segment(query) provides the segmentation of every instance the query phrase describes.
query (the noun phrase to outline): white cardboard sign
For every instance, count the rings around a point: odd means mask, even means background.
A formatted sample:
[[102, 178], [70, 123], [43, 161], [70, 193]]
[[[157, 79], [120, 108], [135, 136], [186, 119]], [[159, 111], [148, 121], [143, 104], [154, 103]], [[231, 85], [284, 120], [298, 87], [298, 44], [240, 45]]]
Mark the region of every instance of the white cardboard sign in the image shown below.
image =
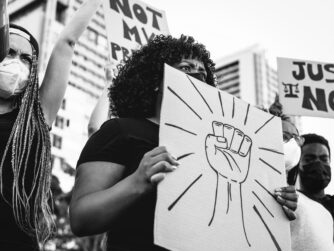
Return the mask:
[[283, 150], [281, 119], [262, 111], [227, 93], [223, 92], [166, 65], [165, 69], [164, 92], [160, 123], [160, 145], [164, 145], [180, 161], [180, 166], [166, 177], [158, 186], [158, 196], [155, 215], [154, 238], [155, 243], [168, 249], [181, 251], [226, 250], [233, 251], [254, 250], [280, 250], [289, 251], [291, 247], [289, 222], [282, 209], [273, 196], [274, 189], [286, 185]]
[[334, 64], [286, 58], [277, 58], [279, 86], [279, 99], [283, 106], [283, 113], [291, 115], [301, 115], [321, 117], [327, 117], [334, 118]]
[[104, 0], [104, 7], [105, 21], [107, 29], [108, 43], [110, 51], [110, 57], [112, 62], [119, 63], [131, 55], [133, 51], [145, 44], [156, 35], [161, 34], [169, 34], [166, 16], [165, 12], [157, 9], [139, 0]]

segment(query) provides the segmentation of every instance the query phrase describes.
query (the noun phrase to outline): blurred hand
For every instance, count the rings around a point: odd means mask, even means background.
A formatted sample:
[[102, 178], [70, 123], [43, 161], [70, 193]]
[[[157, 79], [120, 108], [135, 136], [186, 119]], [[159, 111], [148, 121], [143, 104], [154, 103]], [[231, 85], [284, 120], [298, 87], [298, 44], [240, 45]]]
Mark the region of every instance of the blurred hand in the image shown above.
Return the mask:
[[284, 211], [288, 219], [291, 221], [296, 219], [296, 215], [295, 210], [297, 209], [298, 195], [296, 191], [295, 186], [289, 186], [285, 187], [279, 188], [275, 190], [275, 195], [277, 202], [281, 205], [282, 205]]

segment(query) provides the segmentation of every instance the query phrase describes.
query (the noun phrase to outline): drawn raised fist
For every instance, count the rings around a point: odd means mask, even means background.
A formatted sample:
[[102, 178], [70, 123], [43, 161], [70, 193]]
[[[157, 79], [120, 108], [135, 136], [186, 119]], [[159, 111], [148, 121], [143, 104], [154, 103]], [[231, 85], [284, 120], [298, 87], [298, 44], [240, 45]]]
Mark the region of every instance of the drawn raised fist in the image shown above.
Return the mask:
[[252, 142], [251, 138], [246, 135], [240, 130], [230, 125], [221, 123], [216, 121], [212, 121], [213, 134], [206, 135], [205, 146], [206, 154], [208, 162], [211, 168], [223, 177], [235, 182], [240, 183], [244, 182], [247, 176], [249, 168], [250, 160], [249, 162], [251, 152]]

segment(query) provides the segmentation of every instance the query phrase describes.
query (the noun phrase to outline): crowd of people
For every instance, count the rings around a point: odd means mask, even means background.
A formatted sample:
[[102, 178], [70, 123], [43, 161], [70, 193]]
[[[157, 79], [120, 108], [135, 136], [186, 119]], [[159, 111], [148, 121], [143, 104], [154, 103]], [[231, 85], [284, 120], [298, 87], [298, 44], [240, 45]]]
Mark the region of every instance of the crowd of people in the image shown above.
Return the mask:
[[[107, 233], [106, 250], [166, 250], [153, 244], [153, 226], [157, 184], [163, 180], [167, 173], [172, 172], [178, 168], [179, 162], [167, 148], [159, 145], [158, 139], [163, 85], [164, 63], [200, 80], [205, 84], [215, 87], [214, 64], [205, 46], [195, 41], [193, 37], [182, 35], [179, 39], [169, 36], [159, 35], [137, 50], [123, 64], [118, 66], [118, 73], [108, 79], [112, 84], [106, 90], [110, 99], [106, 108], [106, 95], [104, 95], [92, 117], [97, 123], [90, 127], [90, 136], [78, 160], [75, 185], [70, 196], [62, 198], [70, 207], [69, 214], [72, 232], [78, 236], [90, 236]], [[3, 230], [0, 239], [0, 250], [30, 251], [42, 249], [55, 231], [51, 198], [51, 154], [49, 133], [65, 93], [75, 44], [87, 26], [102, 0], [89, 0], [84, 3], [61, 33], [53, 49], [44, 78], [39, 85], [37, 70], [38, 66], [39, 47], [35, 38], [25, 28], [11, 24], [9, 31], [9, 50], [0, 65], [0, 225]], [[281, 104], [276, 100], [269, 112], [281, 118], [282, 122], [285, 164], [287, 175], [287, 187], [276, 188], [276, 200], [282, 207], [291, 225], [292, 250], [312, 250], [327, 251], [334, 250], [333, 235], [334, 201], [332, 195], [326, 195], [324, 190], [331, 180], [330, 155], [329, 143], [324, 137], [314, 134], [300, 135], [296, 127], [289, 118], [282, 113]]]

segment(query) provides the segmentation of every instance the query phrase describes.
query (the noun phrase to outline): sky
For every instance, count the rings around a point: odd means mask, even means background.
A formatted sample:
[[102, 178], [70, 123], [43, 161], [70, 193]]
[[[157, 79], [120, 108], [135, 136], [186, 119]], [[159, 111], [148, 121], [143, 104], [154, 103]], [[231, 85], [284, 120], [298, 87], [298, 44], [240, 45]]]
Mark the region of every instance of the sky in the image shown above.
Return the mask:
[[[216, 60], [256, 44], [267, 50], [267, 57], [271, 65], [276, 69], [276, 57], [284, 57], [316, 61], [334, 63], [334, 14], [334, 0], [247, 0], [177, 0], [145, 0], [146, 3], [166, 12], [169, 29], [171, 35], [178, 37], [182, 34], [191, 35], [198, 41], [204, 44], [210, 52], [212, 59]], [[334, 166], [334, 119], [302, 117], [302, 124], [301, 133], [316, 133], [324, 136], [329, 140], [332, 151], [332, 166]], [[326, 190], [327, 193], [334, 194], [334, 177]]]

